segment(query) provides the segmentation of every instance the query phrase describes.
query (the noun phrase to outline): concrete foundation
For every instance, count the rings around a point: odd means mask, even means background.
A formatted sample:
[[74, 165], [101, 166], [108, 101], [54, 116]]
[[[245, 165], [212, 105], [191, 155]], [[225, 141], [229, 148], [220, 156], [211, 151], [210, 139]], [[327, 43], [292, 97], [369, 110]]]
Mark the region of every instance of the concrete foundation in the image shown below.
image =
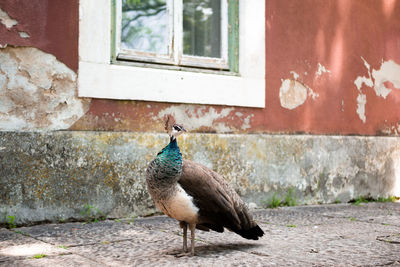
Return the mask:
[[[56, 131], [54, 132], [0, 132], [0, 223], [6, 223], [13, 217], [13, 223], [24, 224], [46, 221], [61, 221], [99, 217], [115, 218], [150, 214], [155, 212], [154, 205], [147, 192], [145, 181], [145, 172], [147, 165], [152, 159], [168, 142], [167, 134], [142, 133]], [[274, 198], [284, 201], [289, 199], [297, 204], [345, 202], [360, 196], [376, 197], [400, 196], [400, 139], [392, 137], [364, 137], [346, 136], [252, 135], [196, 134], [189, 133], [177, 139], [184, 158], [191, 159], [203, 164], [223, 175], [246, 201], [264, 207]]]

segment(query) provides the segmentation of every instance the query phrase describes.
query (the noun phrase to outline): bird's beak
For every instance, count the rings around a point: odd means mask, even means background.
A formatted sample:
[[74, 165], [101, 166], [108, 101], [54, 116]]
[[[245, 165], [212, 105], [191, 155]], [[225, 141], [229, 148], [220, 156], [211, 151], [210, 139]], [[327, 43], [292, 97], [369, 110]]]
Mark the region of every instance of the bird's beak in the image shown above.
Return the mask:
[[184, 127], [180, 128], [185, 132], [187, 132], [187, 131]]

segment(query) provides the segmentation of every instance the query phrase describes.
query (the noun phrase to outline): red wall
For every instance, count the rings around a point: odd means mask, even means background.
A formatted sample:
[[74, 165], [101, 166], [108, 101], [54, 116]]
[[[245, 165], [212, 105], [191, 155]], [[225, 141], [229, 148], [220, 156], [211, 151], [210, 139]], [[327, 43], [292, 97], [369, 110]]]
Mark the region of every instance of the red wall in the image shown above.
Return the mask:
[[[162, 114], [169, 112], [182, 114], [194, 120], [213, 114], [208, 121], [200, 121], [190, 130], [208, 132], [235, 132], [300, 133], [325, 134], [396, 135], [400, 120], [400, 91], [390, 82], [386, 82], [385, 86], [393, 89], [385, 99], [376, 95], [373, 88], [363, 85], [359, 91], [354, 83], [357, 77], [369, 77], [368, 70], [365, 65], [363, 59], [370, 65], [370, 70], [379, 70], [384, 62], [391, 60], [400, 66], [400, 1], [384, 0], [364, 0], [360, 1], [338, 0], [266, 0], [266, 109], [246, 108], [233, 108], [224, 106], [186, 105], [136, 101], [92, 100], [89, 111], [70, 128], [74, 130], [163, 131]], [[10, 30], [0, 24], [0, 43], [19, 46], [33, 46], [54, 55], [72, 69], [77, 72], [78, 60], [78, 0], [49, 0], [0, 0], [0, 7], [20, 23]], [[304, 103], [291, 110], [282, 107], [279, 94], [283, 79], [294, 80], [293, 73], [298, 74], [297, 83], [319, 95], [313, 99], [309, 94]], [[366, 94], [365, 123], [357, 112], [357, 98], [360, 94]], [[31, 37], [24, 39], [19, 37], [18, 30], [27, 32]], [[319, 65], [330, 71], [316, 75]]]
[[[0, 45], [4, 46], [6, 44], [16, 46], [29, 46], [36, 47], [46, 52], [54, 55], [71, 69], [77, 72], [78, 66], [78, 39], [79, 25], [78, 21], [79, 15], [79, 8], [78, 0], [0, 0], [0, 8], [8, 14], [13, 19], [17, 20], [18, 24], [9, 29], [0, 24]], [[22, 31], [29, 34], [30, 38], [21, 38], [17, 31]]]
[[[267, 108], [263, 113], [264, 117], [257, 121], [257, 127], [273, 131], [291, 132], [296, 131], [316, 133], [341, 134], [380, 134], [383, 129], [390, 125], [397, 125], [400, 119], [400, 90], [393, 90], [386, 99], [376, 96], [372, 88], [363, 88], [367, 98], [366, 111], [366, 123], [363, 123], [356, 112], [358, 91], [354, 83], [357, 76], [368, 76], [368, 72], [362, 60], [361, 56], [375, 69], [379, 69], [381, 62], [391, 59], [400, 65], [400, 1], [372, 0], [353, 1], [323, 0], [268, 0], [267, 4], [266, 39], [266, 78]], [[305, 104], [293, 110], [286, 110], [280, 107], [278, 93], [281, 78], [287, 78], [291, 69], [300, 74], [299, 80], [311, 87], [319, 96], [315, 101], [307, 99]], [[319, 62], [332, 72], [328, 75], [314, 76]]]

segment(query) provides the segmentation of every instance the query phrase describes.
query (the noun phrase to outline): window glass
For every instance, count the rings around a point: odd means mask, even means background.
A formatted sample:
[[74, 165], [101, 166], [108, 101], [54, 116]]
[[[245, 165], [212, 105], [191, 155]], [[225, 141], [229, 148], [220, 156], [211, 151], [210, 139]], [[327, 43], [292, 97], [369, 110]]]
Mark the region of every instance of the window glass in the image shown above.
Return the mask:
[[168, 22], [167, 5], [165, 0], [122, 0], [121, 38], [121, 49], [130, 49], [147, 52], [152, 52], [160, 54], [168, 54], [169, 39], [168, 36]]
[[209, 0], [183, 0], [183, 54], [188, 55], [219, 58], [221, 57], [221, 1]]
[[[233, 11], [237, 10], [237, 2], [225, 0], [113, 0], [115, 11], [113, 16], [115, 29], [112, 33], [114, 37], [113, 57], [114, 63], [119, 60], [143, 63], [171, 65], [186, 67], [192, 67], [205, 69], [237, 72], [235, 61], [237, 53], [232, 54], [229, 61], [230, 50], [237, 46], [238, 39], [234, 37], [238, 29], [236, 18]], [[228, 29], [228, 18], [233, 18], [235, 25]]]

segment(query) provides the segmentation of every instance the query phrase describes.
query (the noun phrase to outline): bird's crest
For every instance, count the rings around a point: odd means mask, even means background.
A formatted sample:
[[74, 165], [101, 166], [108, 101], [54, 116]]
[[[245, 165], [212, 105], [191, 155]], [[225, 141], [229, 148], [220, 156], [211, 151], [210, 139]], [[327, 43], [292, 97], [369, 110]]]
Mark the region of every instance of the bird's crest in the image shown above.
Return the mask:
[[165, 129], [171, 138], [171, 140], [175, 139], [176, 137], [184, 132], [186, 132], [186, 129], [181, 125], [175, 123], [175, 119], [172, 117], [168, 115], [165, 123]]
[[170, 115], [167, 115], [167, 118], [165, 122], [165, 129], [167, 132], [168, 133], [170, 132], [172, 127], [175, 123], [175, 119], [173, 117], [172, 119]]

